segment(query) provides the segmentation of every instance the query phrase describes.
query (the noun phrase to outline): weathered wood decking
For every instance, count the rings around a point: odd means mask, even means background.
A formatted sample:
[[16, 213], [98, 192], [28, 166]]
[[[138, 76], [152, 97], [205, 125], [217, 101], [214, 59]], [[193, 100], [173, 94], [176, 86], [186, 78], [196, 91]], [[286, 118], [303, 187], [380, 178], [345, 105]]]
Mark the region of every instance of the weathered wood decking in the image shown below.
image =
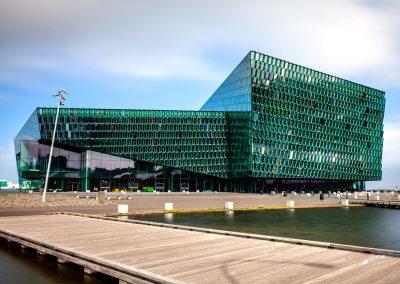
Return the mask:
[[290, 243], [278, 241], [274, 242], [264, 237], [254, 240], [255, 235], [237, 234], [237, 236], [229, 236], [220, 231], [209, 230], [211, 233], [177, 229], [134, 223], [122, 222], [68, 215], [46, 215], [11, 217], [0, 218], [0, 236], [45, 253], [54, 255], [62, 260], [74, 262], [91, 270], [105, 273], [128, 282], [143, 281], [163, 283], [185, 282], [196, 283], [308, 283], [336, 282], [359, 283], [400, 283], [400, 258], [383, 254], [400, 255], [396, 252], [379, 250], [368, 253], [347, 251], [353, 247], [337, 246], [342, 249], [331, 249], [336, 246], [312, 241], [315, 246], [296, 244], [296, 240], [285, 239]]

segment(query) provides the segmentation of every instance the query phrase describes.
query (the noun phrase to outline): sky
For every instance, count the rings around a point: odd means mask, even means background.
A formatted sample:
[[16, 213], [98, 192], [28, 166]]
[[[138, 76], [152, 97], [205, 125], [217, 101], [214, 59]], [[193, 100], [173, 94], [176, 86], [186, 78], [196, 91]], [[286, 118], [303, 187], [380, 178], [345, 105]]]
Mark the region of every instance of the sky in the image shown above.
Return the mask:
[[129, 1], [75, 0], [0, 0], [0, 130], [0, 177], [16, 182], [17, 178], [13, 140], [35, 108], [39, 106], [57, 106], [52, 94], [60, 88], [67, 88], [70, 92], [66, 107], [170, 109], [196, 110], [200, 107], [251, 49], [385, 91], [386, 95], [386, 107], [384, 125], [383, 181], [367, 183], [370, 188], [392, 188], [400, 185], [400, 115], [398, 111], [400, 104], [400, 2], [396, 0], [370, 0], [300, 1], [284, 0], [276, 1], [236, 0], [222, 1], [158, 0]]

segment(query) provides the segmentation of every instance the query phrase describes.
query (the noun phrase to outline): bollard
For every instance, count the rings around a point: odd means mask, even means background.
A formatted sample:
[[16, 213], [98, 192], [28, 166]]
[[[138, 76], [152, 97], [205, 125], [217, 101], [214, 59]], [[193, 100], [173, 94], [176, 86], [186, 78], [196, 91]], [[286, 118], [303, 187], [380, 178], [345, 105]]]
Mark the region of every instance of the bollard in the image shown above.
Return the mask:
[[198, 193], [201, 191], [197, 190], [195, 191]]
[[126, 204], [118, 204], [118, 214], [127, 214], [128, 212], [128, 205]]
[[99, 203], [104, 203], [105, 201], [105, 193], [104, 191], [100, 191], [99, 193], [98, 191], [98, 197]]
[[380, 198], [380, 196], [376, 196], [376, 200], [379, 200]]
[[171, 193], [171, 190], [166, 191], [169, 193]]
[[94, 272], [95, 271], [89, 268], [84, 267], [84, 274], [88, 275], [92, 275]]
[[173, 203], [165, 203], [164, 206], [164, 210], [167, 211], [172, 211], [173, 209]]
[[309, 197], [311, 196], [311, 193], [307, 193], [306, 196]]
[[271, 191], [271, 195], [275, 195], [277, 193], [275, 191]]
[[357, 199], [358, 197], [357, 193], [356, 195], [355, 193], [354, 198]]
[[29, 190], [28, 193], [31, 193], [29, 194], [33, 193], [33, 190]]
[[233, 210], [234, 208], [233, 202], [225, 202], [225, 210]]
[[57, 258], [57, 262], [58, 264], [62, 264], [67, 263], [67, 260], [61, 258]]
[[294, 208], [294, 204], [295, 204], [293, 200], [288, 200], [287, 203], [287, 207], [290, 208]]
[[345, 207], [349, 206], [349, 200], [347, 199], [343, 199], [342, 201], [341, 199], [341, 205], [343, 206], [347, 206]]
[[137, 193], [141, 193], [141, 190], [137, 190]]

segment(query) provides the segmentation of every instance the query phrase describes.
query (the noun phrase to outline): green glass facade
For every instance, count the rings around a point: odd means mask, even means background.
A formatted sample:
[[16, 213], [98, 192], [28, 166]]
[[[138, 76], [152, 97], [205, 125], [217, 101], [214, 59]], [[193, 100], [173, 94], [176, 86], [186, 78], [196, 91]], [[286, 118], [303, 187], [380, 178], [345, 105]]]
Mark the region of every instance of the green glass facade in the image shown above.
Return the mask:
[[[260, 190], [279, 189], [361, 189], [366, 180], [380, 180], [383, 139], [384, 92], [348, 81], [260, 53], [251, 51], [226, 79], [199, 111], [180, 111], [109, 109], [61, 109], [55, 143], [59, 153], [52, 164], [50, 185], [67, 190], [120, 189], [142, 190], [153, 189], [162, 191], [207, 190], [254, 192]], [[15, 145], [20, 182], [28, 187], [38, 188], [42, 187], [48, 154], [48, 149], [54, 124], [56, 108], [37, 108], [15, 139]]]

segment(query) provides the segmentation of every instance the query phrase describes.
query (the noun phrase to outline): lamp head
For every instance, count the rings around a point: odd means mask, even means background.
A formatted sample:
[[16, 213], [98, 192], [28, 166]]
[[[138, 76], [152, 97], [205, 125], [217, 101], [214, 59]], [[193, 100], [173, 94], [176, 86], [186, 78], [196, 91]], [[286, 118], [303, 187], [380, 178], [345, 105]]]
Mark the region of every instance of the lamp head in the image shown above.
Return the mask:
[[66, 95], [67, 95], [70, 93], [64, 89], [61, 89], [57, 91], [53, 96], [55, 97], [59, 97], [60, 104], [63, 105], [64, 105], [64, 101], [66, 100]]

